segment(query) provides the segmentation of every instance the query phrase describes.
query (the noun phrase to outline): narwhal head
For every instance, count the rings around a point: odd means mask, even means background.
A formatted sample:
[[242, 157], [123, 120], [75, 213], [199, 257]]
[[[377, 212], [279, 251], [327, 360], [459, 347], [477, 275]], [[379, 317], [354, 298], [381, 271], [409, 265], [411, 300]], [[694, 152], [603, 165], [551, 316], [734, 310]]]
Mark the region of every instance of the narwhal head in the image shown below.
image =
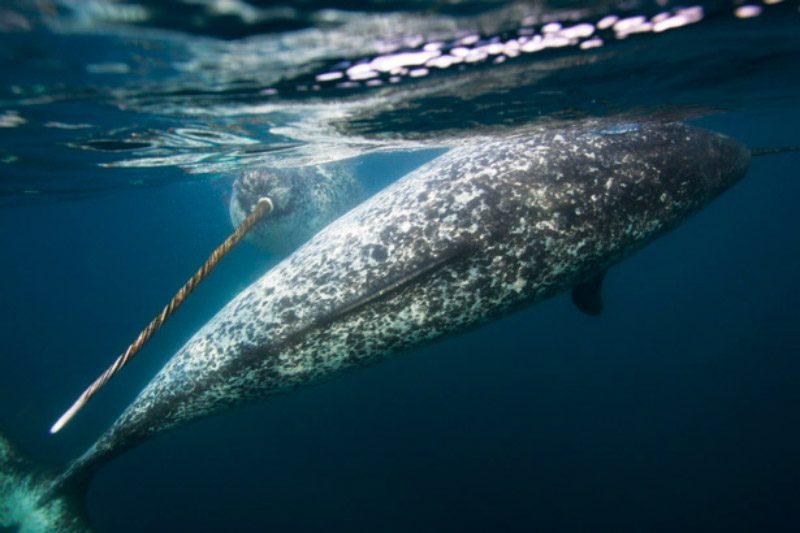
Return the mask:
[[[667, 169], [671, 164], [677, 169], [673, 172], [665, 172], [666, 183], [675, 199], [687, 201], [691, 197], [706, 201], [713, 199], [743, 178], [749, 167], [751, 159], [751, 153], [748, 147], [740, 141], [725, 135], [694, 127], [671, 125], [675, 128], [684, 127], [684, 135], [676, 135], [672, 139], [676, 145], [673, 150], [664, 150], [673, 156], [673, 161], [664, 163]], [[682, 166], [683, 172], [676, 170]]]
[[[614, 221], [638, 239], [677, 226], [688, 216], [698, 211], [745, 176], [750, 163], [751, 153], [747, 146], [733, 138], [704, 129], [677, 122], [645, 122], [635, 123], [615, 123], [591, 130], [580, 136], [579, 144], [588, 148], [584, 153], [574, 154], [572, 161], [577, 172], [586, 168], [597, 170], [599, 187], [593, 192], [599, 196], [607, 194], [610, 201], [597, 216]], [[602, 162], [593, 160], [595, 147], [601, 147], [605, 156]]]
[[248, 236], [249, 241], [269, 251], [287, 251], [287, 240], [305, 225], [302, 219], [303, 206], [308, 194], [308, 187], [294, 172], [287, 170], [266, 168], [246, 171], [233, 183], [233, 191], [230, 203], [230, 214], [232, 223], [237, 226], [253, 209], [260, 199], [266, 197], [270, 199], [273, 205], [273, 211], [256, 225]]
[[305, 242], [331, 221], [359, 203], [365, 196], [363, 189], [349, 167], [309, 166], [293, 168], [264, 168], [245, 171], [234, 183], [230, 206], [230, 216], [234, 225], [238, 225], [252, 210], [261, 198], [268, 197], [274, 206], [272, 212], [256, 225], [248, 235], [249, 241], [269, 251], [283, 254], [294, 250]]
[[296, 189], [296, 180], [291, 174], [273, 169], [247, 170], [234, 182], [230, 208], [232, 217], [237, 224], [250, 213], [261, 198], [269, 197], [273, 204], [272, 219], [279, 218], [290, 213], [299, 193]]

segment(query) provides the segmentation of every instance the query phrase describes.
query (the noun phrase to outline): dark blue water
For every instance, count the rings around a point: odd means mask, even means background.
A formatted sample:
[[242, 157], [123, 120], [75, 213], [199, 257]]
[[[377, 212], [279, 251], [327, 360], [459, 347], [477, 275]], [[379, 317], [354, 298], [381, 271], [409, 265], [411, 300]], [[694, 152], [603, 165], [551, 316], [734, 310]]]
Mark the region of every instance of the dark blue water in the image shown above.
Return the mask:
[[[97, 531], [793, 531], [800, 529], [800, 337], [800, 234], [797, 220], [800, 179], [798, 153], [755, 158], [747, 178], [687, 223], [612, 269], [605, 282], [605, 313], [597, 319], [584, 316], [562, 295], [461, 336], [449, 338], [322, 384], [182, 427], [130, 451], [101, 470], [88, 493], [88, 513]], [[27, 122], [0, 132], [3, 152], [20, 157], [3, 163], [0, 178], [5, 200], [0, 208], [0, 296], [0, 428], [35, 460], [56, 470], [85, 450], [178, 348], [227, 301], [280, 259], [245, 243], [234, 251], [130, 366], [60, 434], [51, 437], [46, 430], [82, 388], [118, 354], [231, 229], [227, 201], [239, 161], [224, 142], [201, 148], [153, 141], [183, 126], [231, 132], [244, 120], [238, 133], [267, 146], [295, 140], [253, 119], [237, 116], [210, 124], [185, 110], [193, 95], [172, 93], [167, 99], [180, 102], [181, 112], [142, 103], [126, 84], [69, 81], [69, 101], [42, 104], [7, 99], [3, 109], [17, 111]], [[662, 112], [695, 104], [705, 110], [691, 122], [739, 138], [751, 147], [799, 144], [800, 89], [786, 65], [798, 63], [796, 36], [800, 15], [787, 4], [774, 24], [728, 18], [710, 27], [706, 54], [714, 55], [713, 42], [749, 22], [761, 24], [740, 49], [757, 50], [767, 64], [728, 57], [717, 81], [707, 68], [708, 83], [687, 90], [681, 74], [653, 64], [641, 79], [666, 86], [657, 103], [643, 97], [618, 110], [632, 83], [629, 76], [601, 79], [597, 68], [585, 81], [620, 100], [595, 112]], [[358, 175], [377, 188], [432, 157], [432, 152], [362, 154]], [[201, 162], [121, 168], [114, 163], [156, 155], [171, 158], [200, 150], [214, 154]], [[140, 152], [83, 149], [92, 141], [144, 138], [151, 146]], [[513, 116], [512, 124], [542, 116], [512, 107], [475, 120], [483, 127]], [[542, 114], [562, 118], [576, 106], [588, 113], [582, 90]], [[422, 120], [416, 133], [402, 121], [388, 121], [384, 131], [417, 139], [431, 132]], [[42, 48], [86, 36], [34, 30]], [[41, 129], [50, 113], [60, 121], [93, 124], [88, 129]], [[643, 53], [657, 53], [660, 34], [634, 43]], [[697, 50], [678, 40], [685, 67]], [[127, 50], [126, 39], [106, 30], [101, 36]], [[619, 71], [636, 70], [626, 57], [610, 62]], [[570, 66], [556, 77], [574, 80], [582, 73]], [[77, 88], [91, 85], [94, 96], [76, 98]], [[193, 172], [207, 161], [217, 165], [212, 173]], [[17, 58], [27, 74], [36, 79], [37, 69]], [[352, 140], [328, 139], [330, 146], [352, 146]], [[6, 28], [8, 42], [27, 38]], [[288, 31], [278, 24], [258, 31]], [[699, 25], [689, 42], [703, 35]]]

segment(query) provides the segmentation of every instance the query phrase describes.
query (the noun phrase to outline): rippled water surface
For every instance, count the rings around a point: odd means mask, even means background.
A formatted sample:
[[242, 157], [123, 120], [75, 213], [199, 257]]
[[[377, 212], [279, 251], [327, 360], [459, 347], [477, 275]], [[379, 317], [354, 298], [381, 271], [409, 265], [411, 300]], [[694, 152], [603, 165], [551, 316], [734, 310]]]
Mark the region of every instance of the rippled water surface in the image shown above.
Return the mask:
[[[252, 165], [288, 166], [320, 163], [377, 151], [407, 150], [454, 143], [460, 137], [531, 122], [542, 124], [591, 115], [670, 113], [690, 115], [760, 109], [797, 103], [797, 5], [792, 2], [747, 5], [719, 2], [693, 5], [639, 2], [578, 4], [574, 2], [408, 2], [396, 6], [385, 3], [301, 3], [253, 5], [242, 2], [63, 2], [13, 2], [2, 10], [3, 47], [1, 100], [2, 202], [12, 204], [80, 197], [115, 189], [152, 186], [181, 179], [218, 179]], [[45, 148], [50, 156], [44, 161], [37, 155]]]
[[[227, 208], [233, 179], [251, 169], [350, 164], [371, 193], [450, 147], [518, 127], [547, 128], [588, 117], [617, 117], [623, 124], [653, 116], [685, 120], [737, 137], [753, 148], [800, 144], [800, 4], [791, 0], [680, 2], [618, 1], [383, 0], [274, 2], [250, 0], [5, 0], [0, 5], [0, 288], [0, 427], [37, 461], [57, 469], [87, 447], [185, 340], [231, 297], [281, 258], [245, 245], [235, 251], [120, 378], [64, 433], [52, 438], [45, 431], [72, 398], [122, 349], [231, 229]], [[758, 158], [744, 182], [683, 227], [609, 272], [605, 316], [593, 320], [578, 314], [563, 295], [482, 329], [310, 389], [200, 422], [148, 443], [102, 469], [90, 490], [88, 514], [99, 531], [798, 531], [800, 344], [797, 338], [800, 260], [796, 202], [800, 195], [797, 153]]]

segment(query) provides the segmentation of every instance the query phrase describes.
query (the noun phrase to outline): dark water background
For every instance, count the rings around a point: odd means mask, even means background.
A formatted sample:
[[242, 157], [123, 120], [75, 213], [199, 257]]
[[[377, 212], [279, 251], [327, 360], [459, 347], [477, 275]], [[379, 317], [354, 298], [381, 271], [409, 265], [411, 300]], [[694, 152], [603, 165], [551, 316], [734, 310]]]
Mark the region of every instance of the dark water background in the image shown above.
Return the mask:
[[[109, 464], [97, 475], [89, 494], [89, 514], [97, 531], [795, 531], [800, 529], [800, 339], [797, 334], [800, 317], [800, 234], [797, 220], [800, 179], [798, 154], [757, 158], [743, 182], [684, 225], [611, 270], [605, 285], [606, 311], [600, 319], [582, 316], [565, 294], [484, 327], [318, 385], [202, 421], [152, 440]], [[80, 81], [71, 81], [67, 101], [32, 103], [6, 99], [4, 108], [18, 110], [29, 122], [0, 132], [3, 151], [23, 156], [2, 169], [6, 202], [0, 210], [0, 339], [0, 428], [34, 459], [56, 469], [81, 452], [117, 415], [180, 345], [231, 297], [278, 260], [246, 244], [232, 253], [131, 366], [58, 436], [49, 436], [46, 429], [87, 382], [123, 348], [230, 229], [226, 205], [233, 173], [197, 174], [175, 164], [129, 169], [97, 166], [121, 159], [118, 153], [77, 149], [94, 140], [158, 131], [203, 120], [148, 107], [124, 109], [106, 88], [91, 87], [92, 97], [75, 97]], [[732, 70], [707, 71], [708, 82], [681, 93], [682, 69], [662, 73], [669, 103], [725, 107], [692, 122], [737, 137], [753, 147], [800, 144], [800, 100], [785, 56], [789, 23], [799, 35], [795, 3], [776, 20], [761, 24], [742, 48], [774, 60], [774, 69], [728, 57]], [[377, 181], [395, 179], [432, 156], [427, 152], [362, 155], [358, 174]], [[49, 113], [94, 125], [90, 133], [37, 129]], [[629, 94], [633, 78], [621, 77], [601, 81], [608, 93]], [[67, 32], [52, 34], [53, 44], [96, 38]], [[709, 54], [721, 27], [711, 25], [706, 34]], [[37, 69], [18, 59], [21, 73], [36, 79]], [[19, 191], [21, 185], [43, 191], [33, 199]], [[689, 61], [677, 64], [691, 73], [702, 69]], [[623, 58], [610, 64], [623, 72], [628, 66]], [[125, 186], [141, 179], [153, 187]], [[570, 104], [580, 105], [579, 95], [569, 94]]]

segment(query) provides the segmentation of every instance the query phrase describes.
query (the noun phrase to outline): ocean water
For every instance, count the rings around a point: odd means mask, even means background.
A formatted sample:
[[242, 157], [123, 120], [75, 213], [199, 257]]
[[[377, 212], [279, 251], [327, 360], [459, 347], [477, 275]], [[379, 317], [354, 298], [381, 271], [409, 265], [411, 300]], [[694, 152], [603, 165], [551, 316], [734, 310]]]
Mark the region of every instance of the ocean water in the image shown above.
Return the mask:
[[[351, 162], [366, 188], [375, 192], [464, 138], [531, 124], [545, 128], [587, 117], [675, 117], [737, 138], [753, 148], [800, 145], [800, 15], [797, 2], [675, 4], [667, 2], [301, 2], [9, 1], [0, 6], [0, 430], [36, 462], [57, 471], [92, 443], [181, 345], [229, 299], [282, 259], [245, 242], [230, 254], [132, 363], [57, 436], [47, 430], [80, 391], [114, 359], [232, 228], [227, 209], [233, 181], [245, 169]], [[611, 269], [604, 284], [605, 310], [600, 318], [582, 315], [566, 293], [460, 336], [453, 336], [329, 381], [192, 423], [141, 445], [103, 467], [90, 487], [87, 512], [96, 531], [797, 531], [800, 527], [800, 337], [799, 153], [756, 157], [744, 180], [682, 226]]]

